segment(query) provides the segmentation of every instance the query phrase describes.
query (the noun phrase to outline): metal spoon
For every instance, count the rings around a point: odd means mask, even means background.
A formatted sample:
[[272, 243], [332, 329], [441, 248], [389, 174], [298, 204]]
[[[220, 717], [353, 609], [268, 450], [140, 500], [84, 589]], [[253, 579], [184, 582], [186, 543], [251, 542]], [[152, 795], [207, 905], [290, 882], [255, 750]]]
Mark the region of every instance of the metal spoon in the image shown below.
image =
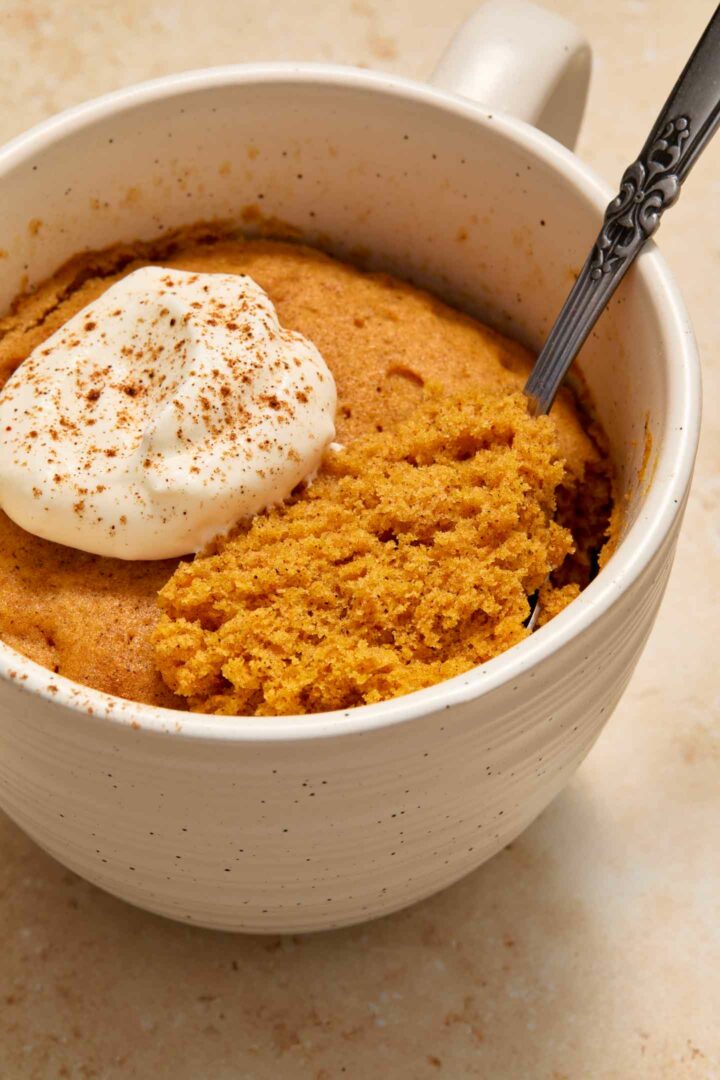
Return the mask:
[[[599, 235], [548, 336], [524, 388], [532, 415], [542, 415], [550, 410], [564, 376], [630, 266], [659, 225], [662, 213], [678, 199], [681, 186], [698, 157], [720, 124], [720, 11], [718, 7], [662, 109], [637, 159], [624, 171], [618, 195], [608, 204]], [[537, 619], [539, 608], [536, 595], [527, 627], [532, 630]]]

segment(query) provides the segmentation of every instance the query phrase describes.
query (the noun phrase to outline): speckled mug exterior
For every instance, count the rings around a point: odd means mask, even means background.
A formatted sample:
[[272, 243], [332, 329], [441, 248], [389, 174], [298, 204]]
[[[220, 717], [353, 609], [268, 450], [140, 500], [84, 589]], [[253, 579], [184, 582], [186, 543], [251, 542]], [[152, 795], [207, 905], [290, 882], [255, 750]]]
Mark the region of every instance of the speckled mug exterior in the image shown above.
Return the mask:
[[[608, 565], [577, 601], [529, 640], [468, 674], [398, 700], [341, 713], [282, 718], [218, 718], [146, 707], [84, 689], [0, 646], [0, 804], [50, 854], [97, 885], [142, 907], [196, 924], [241, 931], [307, 931], [346, 924], [399, 909], [457, 880], [507, 844], [549, 803], [586, 755], [623, 692], [652, 625], [670, 570], [697, 443], [700, 402], [698, 360], [682, 302], [658, 252], [644, 254], [585, 350], [583, 367], [613, 447], [627, 501], [623, 539]], [[378, 74], [323, 66], [261, 65], [192, 73], [121, 92], [63, 115], [17, 140], [1, 152], [0, 307], [78, 250], [155, 233], [197, 219], [242, 216], [251, 228], [261, 213], [290, 223], [302, 233], [433, 287], [537, 347], [594, 235], [609, 192], [568, 150], [526, 124], [430, 87]], [[653, 439], [650, 462], [641, 469], [647, 430]]]

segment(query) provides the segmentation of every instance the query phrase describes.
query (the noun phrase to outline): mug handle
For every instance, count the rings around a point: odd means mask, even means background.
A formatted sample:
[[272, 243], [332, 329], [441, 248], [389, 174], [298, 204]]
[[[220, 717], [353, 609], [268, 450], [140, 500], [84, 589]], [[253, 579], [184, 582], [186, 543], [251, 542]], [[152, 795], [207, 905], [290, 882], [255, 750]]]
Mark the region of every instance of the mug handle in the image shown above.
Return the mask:
[[577, 27], [563, 18], [527, 0], [487, 0], [459, 29], [444, 53], [430, 80], [434, 86], [469, 98], [489, 108], [507, 113], [538, 128], [573, 150], [585, 110], [592, 64], [590, 45]]

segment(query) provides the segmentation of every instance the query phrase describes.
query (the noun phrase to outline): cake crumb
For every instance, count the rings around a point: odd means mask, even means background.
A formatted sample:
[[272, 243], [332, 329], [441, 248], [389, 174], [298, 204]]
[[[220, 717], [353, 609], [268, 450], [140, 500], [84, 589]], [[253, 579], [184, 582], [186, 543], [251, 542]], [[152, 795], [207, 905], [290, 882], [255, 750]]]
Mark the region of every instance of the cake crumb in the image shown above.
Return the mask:
[[295, 501], [260, 515], [212, 554], [180, 565], [158, 596], [163, 612], [153, 636], [156, 663], [168, 687], [196, 711], [225, 714], [283, 715], [341, 709], [396, 697], [462, 673], [494, 657], [528, 635], [529, 598], [573, 550], [572, 534], [554, 520], [557, 488], [565, 474], [554, 425], [547, 417], [530, 418], [523, 393], [478, 389], [447, 396], [431, 387], [414, 415], [390, 429], [360, 438], [344, 449], [327, 454], [321, 476]]
[[539, 628], [547, 623], [564, 609], [573, 600], [579, 596], [581, 589], [578, 583], [574, 582], [555, 588], [549, 581], [540, 588], [538, 597], [539, 609], [537, 621], [537, 627]]

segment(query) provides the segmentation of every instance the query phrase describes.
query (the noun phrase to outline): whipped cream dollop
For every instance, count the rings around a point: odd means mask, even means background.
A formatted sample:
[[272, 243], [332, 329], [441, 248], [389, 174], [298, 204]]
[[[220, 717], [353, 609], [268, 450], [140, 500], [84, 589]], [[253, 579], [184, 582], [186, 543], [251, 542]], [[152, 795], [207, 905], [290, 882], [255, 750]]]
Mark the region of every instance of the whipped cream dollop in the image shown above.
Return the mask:
[[0, 391], [0, 505], [10, 518], [32, 534], [95, 554], [133, 560], [166, 558], [196, 552], [241, 520], [285, 499], [300, 482], [312, 479], [334, 434], [336, 391], [333, 378], [317, 348], [300, 334], [281, 327], [273, 304], [257, 283], [245, 275], [195, 273], [147, 266], [130, 273], [78, 313], [30, 354]]

